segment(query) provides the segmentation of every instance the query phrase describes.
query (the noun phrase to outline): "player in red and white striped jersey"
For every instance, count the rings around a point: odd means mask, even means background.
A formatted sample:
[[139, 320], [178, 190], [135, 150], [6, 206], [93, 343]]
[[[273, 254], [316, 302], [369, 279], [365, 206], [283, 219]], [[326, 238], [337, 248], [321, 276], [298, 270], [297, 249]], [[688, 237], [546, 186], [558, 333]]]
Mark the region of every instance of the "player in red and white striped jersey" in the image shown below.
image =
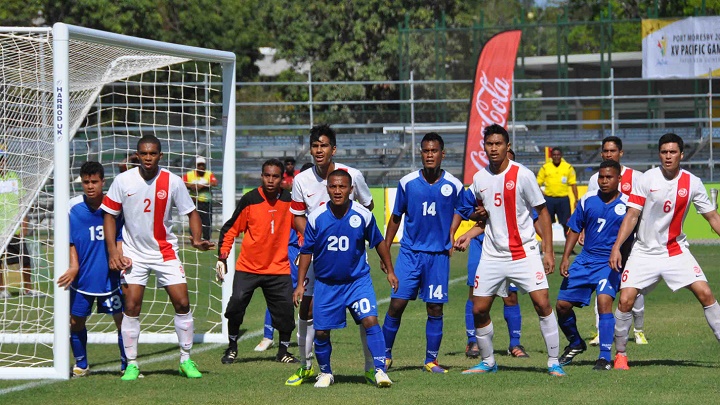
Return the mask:
[[[139, 317], [145, 288], [150, 271], [155, 271], [159, 285], [164, 287], [175, 309], [175, 327], [180, 346], [180, 372], [190, 378], [202, 377], [195, 364], [190, 358], [190, 351], [193, 342], [194, 328], [184, 271], [178, 256], [177, 238], [172, 231], [171, 206], [175, 205], [181, 215], [188, 215], [193, 246], [201, 251], [214, 248], [214, 243], [201, 239], [203, 225], [181, 177], [159, 168], [159, 161], [162, 156], [160, 142], [155, 136], [145, 135], [137, 142], [137, 155], [140, 160], [139, 167], [126, 171], [116, 177], [103, 201], [101, 208], [105, 212], [103, 221], [110, 270], [122, 271], [121, 281], [125, 298], [125, 307], [122, 324], [122, 332], [128, 364], [122, 380], [133, 380], [138, 379], [137, 350], [140, 327]], [[122, 213], [125, 220], [123, 231], [123, 251], [119, 250], [115, 243], [117, 231], [114, 218]]]
[[[716, 337], [720, 342], [720, 308], [698, 263], [688, 249], [688, 243], [682, 227], [691, 202], [695, 205], [697, 211], [708, 221], [715, 232], [720, 234], [720, 218], [700, 179], [680, 167], [684, 146], [682, 138], [675, 134], [669, 133], [662, 136], [659, 141], [660, 167], [652, 169], [642, 175], [627, 204], [628, 210], [620, 229], [610, 257], [610, 266], [617, 271], [622, 270], [620, 298], [616, 312], [615, 343], [617, 351], [614, 368], [619, 369], [628, 369], [626, 350], [627, 337], [632, 320], [631, 311], [638, 291], [646, 293], [653, 289], [662, 278], [673, 291], [686, 287], [692, 291], [704, 308], [706, 318]], [[623, 270], [620, 247], [637, 226], [636, 241]]]
[[[478, 205], [482, 205], [487, 213], [487, 221], [481, 259], [476, 273], [473, 294], [473, 314], [475, 319], [476, 335], [482, 359], [481, 363], [463, 372], [464, 374], [497, 372], [492, 339], [494, 332], [490, 312], [494, 296], [506, 282], [512, 282], [521, 290], [528, 293], [539, 315], [541, 331], [548, 351], [548, 372], [554, 376], [566, 376], [558, 361], [559, 349], [558, 323], [549, 300], [547, 276], [555, 270], [550, 217], [534, 174], [527, 168], [508, 159], [507, 154], [510, 145], [508, 132], [500, 125], [491, 125], [484, 130], [484, 145], [490, 165], [476, 173], [470, 188], [475, 195]], [[541, 257], [531, 213], [533, 207], [538, 215], [538, 225], [545, 237], [542, 241], [543, 258]]]
[[[632, 312], [633, 313], [634, 335], [636, 344], [646, 344], [648, 343], [644, 333], [644, 295], [638, 294], [635, 301]], [[608, 136], [602, 140], [600, 156], [604, 160], [611, 160], [621, 163], [621, 159], [624, 155], [622, 141], [619, 137], [613, 136]], [[643, 172], [621, 165], [621, 179], [618, 189], [621, 193], [630, 196]], [[597, 172], [591, 176], [588, 185], [588, 193], [594, 191], [599, 190], [598, 179], [598, 174]], [[599, 345], [599, 335], [597, 332], [595, 336], [589, 343], [594, 346]], [[599, 324], [599, 317], [596, 299], [595, 304], [596, 326], [596, 332]], [[580, 235], [578, 242], [583, 246], [584, 240], [584, 230]]]

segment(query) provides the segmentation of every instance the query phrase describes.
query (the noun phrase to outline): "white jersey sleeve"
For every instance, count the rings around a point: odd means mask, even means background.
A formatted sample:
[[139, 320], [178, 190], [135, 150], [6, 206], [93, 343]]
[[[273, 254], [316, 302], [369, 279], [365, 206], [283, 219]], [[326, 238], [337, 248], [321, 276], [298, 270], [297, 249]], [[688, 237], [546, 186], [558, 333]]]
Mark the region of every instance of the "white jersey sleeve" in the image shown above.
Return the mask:
[[715, 210], [714, 204], [710, 199], [708, 195], [704, 185], [699, 178], [693, 178], [697, 181], [691, 182], [692, 191], [692, 195], [691, 200], [695, 206], [698, 214], [704, 214]]
[[598, 172], [595, 172], [590, 178], [588, 184], [587, 193], [591, 193], [591, 192], [599, 190], [598, 177]]

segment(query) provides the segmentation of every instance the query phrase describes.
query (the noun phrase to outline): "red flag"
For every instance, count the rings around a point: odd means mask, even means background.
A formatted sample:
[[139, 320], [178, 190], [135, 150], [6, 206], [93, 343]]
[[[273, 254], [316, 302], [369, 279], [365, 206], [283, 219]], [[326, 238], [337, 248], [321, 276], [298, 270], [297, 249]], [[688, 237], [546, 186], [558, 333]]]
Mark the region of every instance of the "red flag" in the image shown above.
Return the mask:
[[486, 166], [488, 161], [483, 144], [484, 137], [483, 132], [484, 128], [493, 124], [497, 124], [507, 128], [507, 120], [510, 109], [513, 71], [516, 63], [517, 51], [520, 42], [521, 34], [520, 30], [501, 32], [488, 40], [480, 54], [475, 74], [466, 135], [466, 141], [463, 172], [463, 180], [464, 184], [470, 184], [475, 173]]

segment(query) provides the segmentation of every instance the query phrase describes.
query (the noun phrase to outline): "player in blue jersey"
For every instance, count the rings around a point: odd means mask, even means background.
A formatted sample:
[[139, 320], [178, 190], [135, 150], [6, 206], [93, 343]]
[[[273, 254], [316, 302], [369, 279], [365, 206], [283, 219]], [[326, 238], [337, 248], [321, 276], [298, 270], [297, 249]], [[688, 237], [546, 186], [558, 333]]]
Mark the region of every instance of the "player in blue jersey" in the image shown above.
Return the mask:
[[437, 358], [443, 334], [443, 304], [448, 302], [449, 262], [450, 254], [454, 241], [454, 234], [460, 222], [460, 217], [455, 218], [455, 210], [464, 187], [459, 180], [440, 167], [445, 154], [443, 138], [432, 132], [425, 135], [420, 143], [423, 169], [404, 176], [398, 184], [393, 212], [386, 229], [385, 242], [389, 249], [398, 231], [401, 219], [405, 217], [400, 249], [395, 267], [400, 286], [398, 291], [391, 293], [391, 301], [383, 324], [388, 368], [392, 363], [392, 348], [401, 322], [401, 318], [409, 300], [414, 300], [419, 296], [426, 304], [427, 313], [424, 370], [433, 373], [446, 373], [447, 370], [438, 365]]
[[58, 285], [65, 288], [70, 288], [71, 318], [71, 345], [76, 362], [73, 368], [73, 377], [87, 376], [89, 372], [87, 356], [87, 336], [86, 319], [91, 314], [93, 303], [97, 298], [97, 313], [112, 314], [118, 331], [118, 342], [121, 360], [121, 371], [125, 370], [127, 363], [124, 351], [121, 332], [123, 298], [120, 288], [120, 272], [109, 270], [104, 238], [103, 211], [99, 209], [103, 199], [104, 171], [103, 166], [97, 162], [88, 161], [81, 166], [80, 175], [84, 195], [71, 198], [69, 211], [70, 227], [70, 267], [58, 280]]
[[[460, 250], [468, 249], [468, 258], [467, 267], [468, 273], [467, 284], [470, 288], [465, 310], [465, 321], [467, 341], [465, 355], [470, 358], [479, 358], [480, 353], [475, 332], [474, 319], [472, 311], [473, 306], [472, 299], [472, 293], [474, 285], [476, 272], [479, 263], [482, 250], [482, 245], [485, 235], [481, 227], [473, 227], [465, 237], [461, 236], [454, 246]], [[524, 347], [520, 342], [521, 334], [522, 317], [518, 300], [518, 288], [510, 282], [507, 297], [502, 297], [504, 305], [504, 318], [507, 324], [510, 340], [508, 350], [508, 354], [514, 357], [525, 358], [529, 357]], [[508, 154], [509, 160], [515, 160], [515, 153], [509, 148]], [[467, 198], [475, 199], [474, 194], [466, 189]], [[533, 209], [533, 218], [537, 221], [537, 214]], [[460, 239], [468, 240], [464, 245]], [[536, 226], [536, 232], [540, 231]], [[477, 236], [470, 236], [479, 233]]]
[[322, 205], [312, 212], [307, 220], [304, 236], [305, 240], [300, 252], [298, 274], [298, 284], [294, 292], [294, 301], [298, 306], [304, 296], [306, 275], [312, 259], [315, 275], [315, 291], [313, 308], [315, 335], [315, 354], [320, 370], [315, 387], [326, 388], [334, 382], [330, 361], [332, 349], [329, 330], [345, 328], [346, 324], [345, 309], [349, 309], [356, 323], [362, 325], [366, 331], [368, 348], [373, 358], [376, 386], [387, 387], [393, 385], [386, 373], [384, 352], [385, 344], [382, 331], [378, 323], [377, 303], [367, 260], [365, 245], [367, 241], [370, 248], [376, 248], [393, 291], [397, 291], [398, 281], [393, 270], [389, 249], [385, 244], [371, 212], [359, 204], [350, 200], [352, 189], [352, 178], [346, 170], [335, 170], [327, 177], [327, 190], [331, 202]]
[[[629, 197], [619, 192], [618, 187], [621, 177], [621, 166], [617, 161], [607, 160], [601, 163], [598, 175], [599, 190], [585, 193], [568, 223], [569, 229], [560, 268], [561, 274], [565, 277], [561, 285], [556, 304], [559, 325], [569, 342], [559, 360], [561, 365], [569, 364], [575, 356], [585, 351], [587, 347], [577, 328], [573, 307], [582, 307], [590, 304], [592, 292], [596, 293], [598, 303], [600, 352], [593, 370], [610, 370], [612, 366], [611, 359], [611, 351], [615, 321], [612, 311], [612, 305], [620, 284], [620, 273], [612, 270], [609, 264], [610, 255], [626, 212], [626, 204]], [[584, 247], [573, 263], [569, 265], [569, 257], [583, 230], [585, 235]]]

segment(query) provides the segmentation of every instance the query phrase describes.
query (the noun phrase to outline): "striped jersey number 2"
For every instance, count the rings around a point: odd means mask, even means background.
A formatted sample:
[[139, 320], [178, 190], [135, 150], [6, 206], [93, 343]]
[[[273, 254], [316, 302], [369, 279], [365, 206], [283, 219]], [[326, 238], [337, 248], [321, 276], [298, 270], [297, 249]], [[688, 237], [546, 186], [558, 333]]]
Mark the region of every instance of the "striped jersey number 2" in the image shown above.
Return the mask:
[[436, 209], [435, 202], [430, 203], [429, 206], [427, 201], [422, 203], [423, 207], [423, 216], [432, 215], [430, 216], [435, 216], [436, 214]]

